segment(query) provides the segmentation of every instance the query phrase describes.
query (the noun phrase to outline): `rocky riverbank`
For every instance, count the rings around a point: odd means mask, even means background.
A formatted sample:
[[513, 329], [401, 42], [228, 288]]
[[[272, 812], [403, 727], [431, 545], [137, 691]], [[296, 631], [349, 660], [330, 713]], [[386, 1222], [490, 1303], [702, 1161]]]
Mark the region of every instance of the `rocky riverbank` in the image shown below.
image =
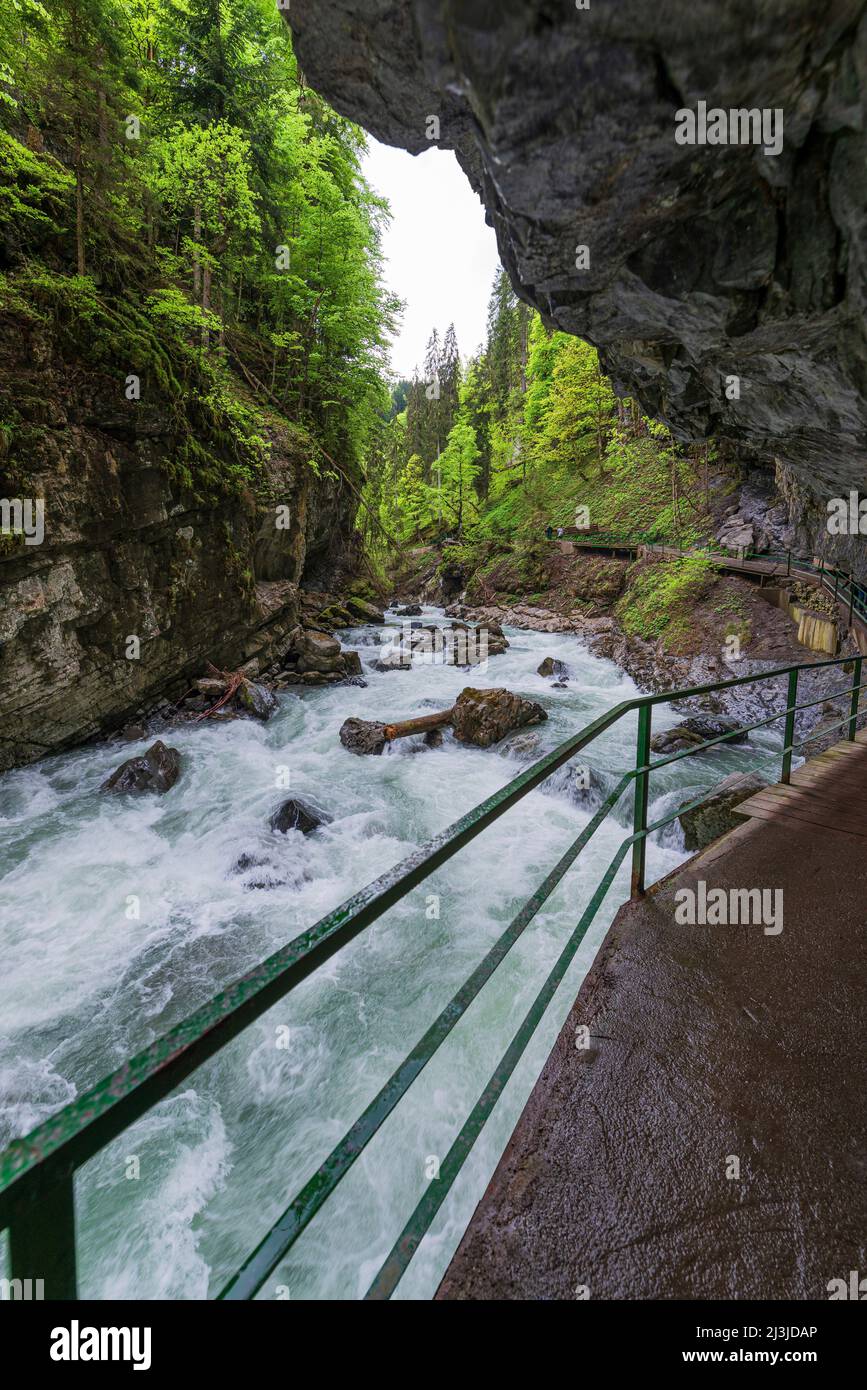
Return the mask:
[[[589, 616], [579, 611], [524, 603], [471, 605], [458, 601], [445, 610], [448, 616], [463, 620], [505, 623], [538, 631], [571, 632], [595, 654], [608, 658], [629, 674], [641, 690], [652, 693], [689, 688], [748, 676], [814, 660], [818, 670], [800, 676], [798, 702], [820, 702], [797, 714], [796, 736], [812, 740], [804, 752], [815, 753], [844, 737], [844, 732], [834, 726], [849, 713], [849, 698], [844, 689], [852, 674], [843, 667], [822, 667], [823, 656], [809, 651], [797, 642], [797, 627], [785, 613], [758, 597], [758, 591], [745, 580], [722, 579], [722, 598], [735, 585], [752, 615], [748, 648], [739, 658], [728, 657], [724, 632], [707, 621], [709, 599], [695, 606], [690, 615], [689, 651], [679, 654], [668, 649], [662, 640], [648, 641], [627, 632], [614, 615]], [[757, 723], [786, 705], [787, 678], [778, 678], [676, 702], [674, 707], [686, 716], [710, 716], [735, 721], [739, 726]], [[855, 653], [854, 645], [845, 641], [840, 654]]]

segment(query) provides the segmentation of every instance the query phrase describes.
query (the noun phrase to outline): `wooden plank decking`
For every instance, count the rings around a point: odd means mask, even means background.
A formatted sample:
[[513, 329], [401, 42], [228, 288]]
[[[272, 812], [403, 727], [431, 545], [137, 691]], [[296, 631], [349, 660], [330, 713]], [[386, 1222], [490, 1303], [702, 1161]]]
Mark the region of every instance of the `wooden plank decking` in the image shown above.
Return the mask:
[[857, 734], [854, 742], [841, 742], [810, 760], [794, 772], [789, 785], [779, 783], [764, 789], [736, 808], [736, 814], [772, 821], [788, 819], [859, 839], [867, 838], [867, 729]]

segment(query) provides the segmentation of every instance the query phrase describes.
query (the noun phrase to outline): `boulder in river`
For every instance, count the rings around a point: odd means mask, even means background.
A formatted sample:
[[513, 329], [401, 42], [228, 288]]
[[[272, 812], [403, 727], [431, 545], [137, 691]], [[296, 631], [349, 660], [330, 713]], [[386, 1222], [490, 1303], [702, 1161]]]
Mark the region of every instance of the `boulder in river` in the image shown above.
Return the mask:
[[700, 734], [694, 732], [682, 724], [671, 729], [658, 732], [652, 737], [650, 747], [653, 752], [665, 754], [677, 752], [685, 748], [698, 745], [704, 741]]
[[452, 665], [461, 667], [482, 665], [488, 657], [503, 654], [510, 644], [503, 635], [483, 625], [474, 628], [460, 621], [454, 621], [447, 629], [435, 623], [427, 624], [410, 621], [394, 646], [395, 651], [418, 655], [429, 660], [428, 664]]
[[296, 639], [293, 650], [297, 656], [296, 667], [299, 674], [314, 672], [325, 674], [338, 673], [343, 664], [343, 656], [341, 646], [338, 640], [326, 634], [313, 630], [303, 630]]
[[356, 596], [351, 596], [345, 600], [345, 606], [352, 614], [356, 620], [365, 623], [381, 624], [385, 621], [383, 611], [374, 605]]
[[246, 679], [239, 687], [233, 698], [233, 703], [245, 712], [262, 721], [267, 721], [279, 706], [276, 696], [265, 686]]
[[655, 752], [667, 754], [702, 743], [729, 733], [733, 735], [717, 747], [723, 747], [727, 744], [744, 744], [747, 740], [747, 733], [740, 731], [737, 720], [719, 716], [702, 714], [689, 717], [673, 728], [658, 732], [651, 740], [651, 749]]
[[291, 644], [283, 659], [286, 668], [281, 674], [281, 679], [288, 684], [312, 685], [338, 683], [350, 677], [360, 677], [362, 671], [360, 658], [357, 652], [343, 650], [338, 640], [331, 635], [314, 629], [297, 628], [293, 634]]
[[241, 885], [246, 891], [275, 889], [300, 880], [304, 876], [291, 873], [286, 865], [277, 865], [264, 855], [244, 853], [237, 860], [230, 871], [232, 876], [241, 878]]
[[372, 662], [370, 669], [379, 672], [407, 671], [412, 668], [411, 656], [396, 648], [388, 655]]
[[757, 772], [736, 772], [725, 778], [710, 797], [700, 805], [679, 815], [679, 820], [683, 830], [686, 849], [694, 851], [701, 850], [725, 833], [743, 824], [744, 818], [735, 813], [734, 808], [770, 784]]
[[297, 798], [290, 798], [283, 802], [270, 818], [269, 824], [272, 830], [285, 834], [290, 830], [297, 830], [306, 835], [329, 822], [330, 817], [309, 803]]
[[347, 678], [358, 677], [362, 676], [362, 664], [360, 654], [354, 650], [348, 650], [343, 652], [344, 668]]
[[254, 868], [261, 867], [269, 862], [260, 855], [247, 852], [243, 852], [237, 859], [230, 870], [231, 874], [236, 875], [245, 873]]
[[379, 722], [350, 717], [341, 726], [339, 735], [341, 743], [347, 750], [358, 754], [381, 755], [388, 742], [385, 725]]
[[188, 714], [198, 714], [202, 718], [223, 720], [246, 715], [266, 722], [280, 706], [270, 687], [252, 678], [258, 674], [258, 662], [249, 662], [246, 667], [234, 672], [221, 672], [209, 664], [212, 674], [196, 680], [196, 693], [182, 702], [182, 708]]
[[487, 748], [500, 740], [513, 730], [547, 720], [547, 715], [542, 706], [503, 688], [481, 690], [467, 687], [459, 695], [452, 712], [452, 727], [457, 741]]
[[544, 677], [556, 676], [559, 678], [568, 677], [570, 673], [568, 665], [564, 662], [558, 659], [548, 656], [542, 661], [537, 669], [537, 674]]
[[396, 616], [403, 617], [420, 617], [422, 613], [422, 609], [420, 605], [416, 604], [410, 604], [402, 606], [396, 607], [393, 610]]
[[510, 645], [503, 632], [500, 624], [495, 620], [488, 620], [479, 624], [475, 630], [480, 649], [484, 650], [487, 657], [502, 654], [508, 649]]
[[533, 762], [542, 756], [543, 749], [541, 736], [537, 733], [530, 731], [526, 732], [519, 732], [513, 737], [508, 737], [501, 742], [497, 751], [503, 756], [515, 759], [524, 762]]
[[166, 793], [176, 782], [180, 772], [180, 755], [177, 749], [165, 745], [162, 741], [158, 740], [142, 755], [132, 758], [121, 764], [101, 786], [100, 791], [134, 794], [149, 792]]
[[699, 736], [703, 741], [712, 739], [722, 735], [732, 733], [733, 737], [726, 739], [726, 744], [741, 744], [747, 741], [747, 733], [739, 730], [738, 721], [729, 718], [702, 714], [698, 716], [691, 716], [684, 720], [681, 727]]
[[541, 789], [565, 795], [576, 804], [585, 807], [595, 807], [600, 805], [606, 793], [605, 779], [596, 770], [585, 764], [576, 765], [569, 762], [549, 776], [541, 785]]

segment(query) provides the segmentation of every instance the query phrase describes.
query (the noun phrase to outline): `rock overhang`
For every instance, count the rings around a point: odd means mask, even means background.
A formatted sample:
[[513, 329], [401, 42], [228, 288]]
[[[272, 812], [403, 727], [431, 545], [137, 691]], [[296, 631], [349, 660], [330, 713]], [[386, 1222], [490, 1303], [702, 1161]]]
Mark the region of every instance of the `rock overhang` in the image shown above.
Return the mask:
[[[434, 144], [452, 149], [484, 203], [514, 287], [550, 324], [593, 341], [619, 392], [633, 393], [682, 440], [725, 437], [769, 464], [778, 459], [822, 498], [867, 485], [867, 346], [864, 315], [867, 248], [867, 0], [762, 0], [721, 6], [713, 0], [593, 0], [582, 10], [569, 0], [393, 0], [294, 0], [288, 16], [304, 74], [333, 105], [383, 141], [419, 153]], [[701, 102], [708, 110], [782, 112], [783, 145], [777, 155], [756, 144], [678, 144], [678, 110], [698, 111]], [[589, 248], [589, 266], [577, 268], [580, 246]], [[432, 115], [439, 121], [439, 140], [428, 139]]]

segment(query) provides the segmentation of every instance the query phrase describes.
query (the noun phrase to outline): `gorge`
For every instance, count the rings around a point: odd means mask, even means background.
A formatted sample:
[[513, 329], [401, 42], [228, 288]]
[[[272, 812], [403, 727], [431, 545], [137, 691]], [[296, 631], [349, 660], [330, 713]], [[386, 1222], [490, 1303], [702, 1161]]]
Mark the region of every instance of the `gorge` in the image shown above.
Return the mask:
[[[103, 1300], [350, 1299], [397, 1297], [577, 1297], [571, 1222], [585, 1133], [597, 1147], [581, 1225], [606, 1297], [764, 1296], [786, 1240], [784, 1296], [814, 1297], [826, 1249], [848, 1253], [859, 1209], [854, 1124], [864, 1105], [828, 1061], [825, 1008], [855, 1037], [861, 947], [867, 561], [862, 524], [867, 428], [867, 1], [717, 0], [291, 0], [19, 0], [0, 20], [0, 1112], [0, 1273], [22, 1266], [22, 1194], [45, 1219], [49, 1295]], [[366, 174], [368, 141], [456, 159], [496, 238], [502, 267], [479, 292], [479, 341], [457, 340], [454, 283], [438, 283], [425, 355], [404, 378], [393, 365], [401, 312], [383, 249], [390, 208]], [[702, 934], [712, 893], [766, 913], [743, 937]], [[715, 1183], [730, 1129], [756, 1168], [761, 1196]], [[669, 1219], [688, 1234], [677, 1269], [643, 1254]], [[699, 873], [698, 916], [664, 914], [682, 873]], [[788, 1161], [815, 1112], [838, 1148], [811, 1143], [809, 1172]], [[551, 1227], [531, 1219], [544, 1174], [563, 1172]], [[736, 1230], [730, 1267], [702, 1226], [707, 1213]], [[678, 1208], [680, 1166], [704, 1161], [689, 1214]], [[754, 877], [713, 884], [733, 844]], [[834, 880], [833, 950], [813, 909]], [[429, 1223], [414, 1245], [403, 1223], [428, 1202]], [[595, 1032], [578, 1038], [589, 980]], [[762, 856], [762, 819], [775, 819], [772, 855]], [[771, 1239], [752, 1260], [752, 1217]], [[395, 1249], [419, 1253], [396, 1279]], [[629, 1045], [606, 1033], [610, 1006]], [[643, 1153], [659, 1164], [642, 1189]], [[824, 994], [811, 995], [810, 951]]]

